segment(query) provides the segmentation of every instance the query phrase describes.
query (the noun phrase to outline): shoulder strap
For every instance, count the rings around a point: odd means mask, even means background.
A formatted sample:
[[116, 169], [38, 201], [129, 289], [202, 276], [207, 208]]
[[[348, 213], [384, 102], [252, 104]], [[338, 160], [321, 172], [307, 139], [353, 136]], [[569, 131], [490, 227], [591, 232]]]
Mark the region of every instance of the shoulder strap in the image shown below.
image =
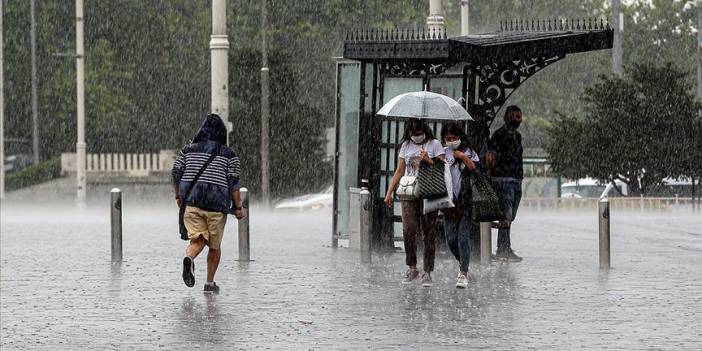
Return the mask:
[[185, 192], [184, 197], [181, 202], [182, 205], [185, 205], [185, 201], [189, 196], [197, 181], [208, 166], [219, 153], [220, 151], [221, 145], [217, 147], [204, 164], [198, 171], [194, 177], [188, 190]]

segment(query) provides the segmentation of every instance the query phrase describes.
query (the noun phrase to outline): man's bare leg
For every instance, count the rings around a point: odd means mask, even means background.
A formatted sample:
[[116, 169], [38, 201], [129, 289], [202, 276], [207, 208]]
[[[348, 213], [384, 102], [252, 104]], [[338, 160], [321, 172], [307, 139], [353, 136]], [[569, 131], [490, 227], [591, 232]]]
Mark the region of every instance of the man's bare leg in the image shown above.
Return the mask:
[[190, 244], [189, 245], [186, 249], [186, 255], [194, 259], [197, 257], [204, 248], [206, 244], [206, 243], [205, 239], [201, 236], [200, 236], [195, 240], [191, 240]]
[[214, 282], [214, 277], [220, 261], [221, 255], [221, 250], [217, 250], [209, 248], [208, 252], [207, 261], [207, 282]]

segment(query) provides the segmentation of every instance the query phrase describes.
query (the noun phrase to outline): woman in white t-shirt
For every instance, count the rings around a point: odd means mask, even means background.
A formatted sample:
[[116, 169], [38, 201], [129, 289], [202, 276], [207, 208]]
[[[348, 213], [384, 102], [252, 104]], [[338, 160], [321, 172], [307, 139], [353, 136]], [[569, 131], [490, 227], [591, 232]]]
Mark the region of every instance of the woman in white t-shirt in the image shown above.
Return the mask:
[[[419, 276], [417, 268], [416, 239], [417, 230], [421, 226], [424, 249], [424, 273], [421, 278], [423, 286], [428, 287], [432, 286], [431, 273], [434, 267], [435, 247], [434, 229], [437, 217], [437, 211], [423, 215], [422, 200], [401, 201], [403, 235], [406, 258], [406, 263], [409, 268], [402, 282], [404, 284], [409, 284]], [[436, 158], [444, 160], [444, 149], [439, 141], [434, 136], [432, 131], [424, 121], [416, 118], [408, 121], [406, 127], [398, 157], [398, 165], [388, 188], [384, 202], [388, 207], [393, 208], [393, 193], [399, 181], [402, 176], [417, 176], [421, 162], [432, 164]]]

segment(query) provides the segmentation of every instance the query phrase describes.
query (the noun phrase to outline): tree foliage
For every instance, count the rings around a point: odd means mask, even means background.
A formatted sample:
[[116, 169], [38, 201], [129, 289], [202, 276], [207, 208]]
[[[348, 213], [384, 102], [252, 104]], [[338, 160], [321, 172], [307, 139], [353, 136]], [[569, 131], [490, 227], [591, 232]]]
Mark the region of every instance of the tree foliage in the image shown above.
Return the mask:
[[630, 65], [623, 78], [602, 76], [594, 86], [587, 88], [582, 100], [587, 115], [583, 118], [565, 116], [554, 122], [549, 131], [551, 139], [547, 146], [555, 172], [574, 180], [588, 176], [603, 180], [611, 180], [619, 175], [631, 178], [633, 186], [643, 193], [652, 185], [659, 184], [665, 177], [696, 177], [702, 174], [702, 150], [699, 137], [701, 122], [697, 114], [698, 104], [692, 94], [688, 74], [669, 63], [662, 65], [648, 64]]

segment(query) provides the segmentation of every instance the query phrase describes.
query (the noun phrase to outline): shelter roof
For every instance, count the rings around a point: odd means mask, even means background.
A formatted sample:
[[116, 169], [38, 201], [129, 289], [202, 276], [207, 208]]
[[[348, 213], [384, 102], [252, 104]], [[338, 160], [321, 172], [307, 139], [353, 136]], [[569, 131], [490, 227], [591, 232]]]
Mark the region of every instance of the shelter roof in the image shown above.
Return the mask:
[[364, 61], [388, 61], [409, 60], [490, 63], [532, 57], [561, 55], [612, 48], [613, 30], [602, 21], [579, 21], [558, 21], [548, 22], [544, 21], [528, 22], [520, 21], [501, 24], [500, 30], [496, 32], [448, 38], [444, 31], [440, 32], [424, 30], [393, 30], [389, 31], [377, 30], [358, 31], [348, 35], [344, 44], [344, 58]]

